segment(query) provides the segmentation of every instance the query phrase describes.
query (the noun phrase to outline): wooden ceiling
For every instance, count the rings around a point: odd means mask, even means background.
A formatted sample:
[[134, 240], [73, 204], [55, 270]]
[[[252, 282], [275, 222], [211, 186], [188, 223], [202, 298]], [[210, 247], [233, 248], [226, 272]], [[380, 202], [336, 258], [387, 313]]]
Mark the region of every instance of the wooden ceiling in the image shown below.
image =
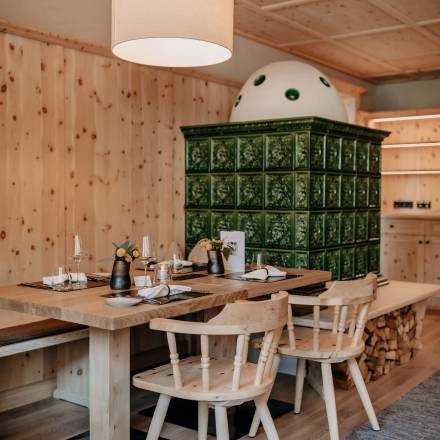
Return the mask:
[[318, 62], [343, 72], [375, 82], [381, 82], [440, 77], [440, 0], [235, 0], [235, 33], [313, 61]]

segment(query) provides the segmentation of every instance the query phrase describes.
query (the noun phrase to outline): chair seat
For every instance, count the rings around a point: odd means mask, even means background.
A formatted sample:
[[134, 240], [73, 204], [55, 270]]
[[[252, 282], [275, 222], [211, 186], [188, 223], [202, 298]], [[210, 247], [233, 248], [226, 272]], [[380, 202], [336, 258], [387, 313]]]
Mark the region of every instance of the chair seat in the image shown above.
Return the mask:
[[210, 359], [210, 391], [204, 391], [202, 385], [202, 374], [199, 355], [180, 360], [179, 366], [181, 372], [183, 387], [178, 389], [175, 386], [171, 363], [134, 375], [132, 384], [136, 387], [178, 398], [209, 402], [243, 401], [251, 400], [265, 392], [272, 384], [271, 376], [264, 378], [261, 385], [254, 385], [257, 364], [248, 363], [242, 364], [240, 386], [238, 391], [231, 391], [231, 379], [233, 375], [233, 364], [230, 359]]
[[295, 327], [294, 331], [295, 335], [296, 349], [292, 350], [289, 344], [288, 332], [284, 331], [282, 335], [278, 349], [279, 353], [292, 356], [318, 360], [322, 359], [326, 359], [338, 361], [342, 361], [360, 355], [364, 349], [364, 343], [362, 342], [353, 348], [352, 344], [352, 339], [346, 334], [343, 335], [341, 349], [336, 352], [336, 335], [330, 331], [321, 329], [319, 335], [319, 349], [317, 352], [313, 350], [313, 329], [306, 327]]

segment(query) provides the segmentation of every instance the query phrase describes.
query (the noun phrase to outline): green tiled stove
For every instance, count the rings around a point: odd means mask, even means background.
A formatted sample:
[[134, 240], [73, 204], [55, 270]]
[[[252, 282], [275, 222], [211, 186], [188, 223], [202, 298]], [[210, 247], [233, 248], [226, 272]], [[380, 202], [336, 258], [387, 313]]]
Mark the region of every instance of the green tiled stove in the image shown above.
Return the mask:
[[380, 167], [381, 143], [387, 132], [315, 117], [183, 127], [186, 143], [185, 161], [186, 173], [185, 235], [187, 252], [202, 237], [219, 237], [221, 230], [243, 230], [246, 238], [246, 257], [248, 261], [256, 250], [266, 250], [271, 263], [278, 266], [331, 270], [335, 279], [351, 279], [379, 269], [380, 247]]

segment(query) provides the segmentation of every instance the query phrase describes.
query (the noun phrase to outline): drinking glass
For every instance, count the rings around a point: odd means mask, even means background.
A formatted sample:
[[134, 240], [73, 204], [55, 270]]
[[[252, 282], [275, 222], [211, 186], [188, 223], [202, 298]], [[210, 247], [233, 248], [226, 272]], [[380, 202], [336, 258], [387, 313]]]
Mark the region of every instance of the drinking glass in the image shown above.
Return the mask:
[[62, 265], [57, 265], [54, 269], [52, 275], [51, 286], [53, 290], [58, 291], [66, 291], [71, 290], [71, 275], [69, 270], [66, 266]]
[[254, 252], [252, 256], [251, 268], [252, 270], [256, 270], [264, 268], [268, 263], [268, 258], [267, 253], [263, 252]]
[[171, 282], [172, 278], [172, 269], [170, 264], [161, 262], [163, 263], [160, 263], [156, 264], [155, 268], [154, 277], [154, 285], [164, 284], [168, 284]]

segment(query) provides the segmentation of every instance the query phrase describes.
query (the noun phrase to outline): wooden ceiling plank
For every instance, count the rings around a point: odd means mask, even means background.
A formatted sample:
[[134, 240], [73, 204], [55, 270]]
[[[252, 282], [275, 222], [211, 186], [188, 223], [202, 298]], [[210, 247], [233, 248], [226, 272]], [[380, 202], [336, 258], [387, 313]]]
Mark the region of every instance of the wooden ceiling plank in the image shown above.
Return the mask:
[[[294, 27], [297, 29], [314, 36], [321, 40], [326, 41], [370, 62], [380, 66], [385, 67], [395, 73], [400, 73], [400, 70], [385, 61], [379, 59], [366, 54], [352, 47], [345, 42], [330, 39], [326, 36], [319, 32], [292, 20], [273, 12], [267, 11], [263, 11], [263, 14], [270, 18]], [[241, 4], [246, 6], [251, 9], [262, 11], [262, 9], [250, 1], [248, 0], [238, 0]], [[340, 66], [338, 70], [342, 70]], [[279, 45], [278, 48], [282, 49]]]
[[277, 10], [284, 9], [288, 7], [297, 6], [320, 1], [321, 0], [285, 0], [287, 1], [282, 1], [277, 3], [268, 5], [264, 5], [260, 7], [263, 11], [272, 11]]
[[407, 15], [393, 6], [389, 4], [384, 0], [366, 0], [371, 4], [375, 6], [391, 16], [412, 27], [412, 28], [431, 40], [432, 41], [440, 45], [440, 37], [429, 31], [428, 29], [421, 27]]

